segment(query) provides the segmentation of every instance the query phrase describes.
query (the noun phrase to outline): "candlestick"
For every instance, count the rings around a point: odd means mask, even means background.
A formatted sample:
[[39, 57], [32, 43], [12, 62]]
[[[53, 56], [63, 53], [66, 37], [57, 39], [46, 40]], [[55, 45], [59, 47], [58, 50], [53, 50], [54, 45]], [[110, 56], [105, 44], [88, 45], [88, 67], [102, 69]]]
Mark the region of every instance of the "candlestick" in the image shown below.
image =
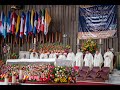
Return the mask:
[[23, 77], [23, 70], [20, 70], [19, 73], [19, 79], [20, 81]]
[[8, 77], [5, 77], [4, 81], [5, 85], [8, 85]]
[[34, 44], [36, 44], [36, 38], [34, 38]]
[[12, 75], [12, 83], [16, 83], [16, 76]]
[[102, 40], [100, 38], [99, 40], [99, 44], [101, 44]]

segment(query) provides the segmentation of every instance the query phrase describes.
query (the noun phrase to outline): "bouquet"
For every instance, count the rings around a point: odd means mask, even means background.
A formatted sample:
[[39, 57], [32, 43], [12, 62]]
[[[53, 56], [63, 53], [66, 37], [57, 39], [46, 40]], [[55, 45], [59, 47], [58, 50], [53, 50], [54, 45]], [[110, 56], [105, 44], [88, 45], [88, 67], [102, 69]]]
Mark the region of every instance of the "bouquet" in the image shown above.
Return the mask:
[[85, 51], [88, 51], [92, 53], [93, 55], [98, 47], [96, 42], [95, 44], [95, 42], [91, 39], [89, 39], [83, 43], [81, 49], [85, 54]]

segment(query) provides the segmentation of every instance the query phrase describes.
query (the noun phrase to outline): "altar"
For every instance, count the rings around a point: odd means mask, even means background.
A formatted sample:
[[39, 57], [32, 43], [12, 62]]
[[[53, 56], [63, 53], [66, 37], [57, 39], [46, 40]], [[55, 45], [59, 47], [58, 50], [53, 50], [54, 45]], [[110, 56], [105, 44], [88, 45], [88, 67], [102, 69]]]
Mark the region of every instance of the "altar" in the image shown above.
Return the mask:
[[50, 58], [48, 59], [8, 59], [6, 62], [6, 64], [54, 64], [56, 66], [74, 66], [74, 61], [72, 60], [68, 60], [54, 59], [55, 58], [51, 59]]
[[37, 64], [35, 63], [39, 64], [39, 63], [43, 64], [47, 63], [45, 64], [50, 63], [54, 64], [56, 60], [54, 59], [8, 59], [6, 62], [6, 64]]

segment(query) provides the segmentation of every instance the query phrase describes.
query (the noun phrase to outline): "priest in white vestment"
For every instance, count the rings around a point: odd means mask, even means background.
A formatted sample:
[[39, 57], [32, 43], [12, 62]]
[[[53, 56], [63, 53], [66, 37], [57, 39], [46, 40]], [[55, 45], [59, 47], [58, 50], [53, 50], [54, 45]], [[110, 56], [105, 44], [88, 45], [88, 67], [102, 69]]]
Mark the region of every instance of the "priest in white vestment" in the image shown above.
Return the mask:
[[83, 53], [79, 50], [81, 49], [78, 49], [75, 57], [76, 62], [76, 66], [79, 66], [81, 69], [83, 65]]
[[55, 51], [51, 51], [50, 55], [49, 53], [49, 58], [53, 58], [56, 59], [57, 57], [55, 53], [53, 52]]
[[33, 51], [30, 55], [30, 59], [38, 59], [38, 53], [34, 52]]
[[48, 59], [48, 54], [43, 51], [40, 55], [40, 59]]
[[96, 51], [96, 52], [94, 56], [94, 67], [100, 67], [100, 69], [103, 63], [103, 58], [101, 53], [97, 50]]
[[65, 60], [66, 60], [66, 55], [65, 57], [64, 53], [60, 54], [58, 57], [58, 59]]
[[110, 72], [112, 72], [113, 68], [113, 59], [114, 55], [110, 50], [108, 47], [107, 52], [105, 52], [104, 57], [104, 67], [110, 67]]
[[93, 67], [93, 55], [88, 51], [87, 50], [84, 58], [85, 65], [83, 66], [88, 66], [91, 70]]
[[76, 65], [75, 64], [75, 55], [72, 50], [73, 49], [70, 49], [68, 54], [66, 60], [72, 60], [73, 61], [73, 65], [72, 66]]

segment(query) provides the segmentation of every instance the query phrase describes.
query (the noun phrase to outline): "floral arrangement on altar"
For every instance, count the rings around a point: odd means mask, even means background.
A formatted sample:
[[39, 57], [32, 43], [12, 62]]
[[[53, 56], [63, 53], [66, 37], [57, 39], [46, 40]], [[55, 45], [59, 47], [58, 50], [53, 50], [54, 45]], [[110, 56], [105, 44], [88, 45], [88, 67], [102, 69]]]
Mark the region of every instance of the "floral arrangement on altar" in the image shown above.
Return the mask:
[[20, 56], [18, 54], [14, 52], [14, 53], [11, 54], [11, 58], [14, 59], [16, 59]]
[[20, 67], [22, 67], [23, 73], [23, 79], [18, 81], [21, 82], [39, 82], [54, 83], [74, 83], [76, 82], [76, 78], [75, 77], [77, 74], [76, 70], [74, 68], [70, 67], [65, 67], [67, 66], [62, 67], [58, 66], [54, 67], [56, 66], [49, 64], [35, 64], [31, 65], [29, 64], [27, 65], [3, 65], [3, 68], [2, 66], [1, 71], [0, 80], [4, 80], [6, 73], [9, 73], [9, 80], [13, 79], [12, 78], [13, 72], [15, 73], [16, 79], [19, 79], [19, 73]]
[[81, 47], [81, 49], [85, 54], [85, 50], [86, 52], [87, 50], [91, 52], [93, 55], [95, 52], [97, 48], [98, 50], [98, 46], [97, 43], [94, 42], [93, 39], [89, 39], [83, 43]]
[[[50, 52], [48, 51], [54, 50], [55, 52], [55, 50], [59, 52], [59, 51], [63, 51], [68, 52], [69, 48], [70, 50], [70, 45], [68, 45], [64, 46], [62, 43], [56, 42], [54, 43], [46, 43], [38, 45], [38, 49], [40, 50], [44, 50], [46, 52]], [[34, 49], [29, 49], [29, 52], [32, 52], [33, 50]], [[37, 52], [37, 51], [36, 50], [36, 52]]]

